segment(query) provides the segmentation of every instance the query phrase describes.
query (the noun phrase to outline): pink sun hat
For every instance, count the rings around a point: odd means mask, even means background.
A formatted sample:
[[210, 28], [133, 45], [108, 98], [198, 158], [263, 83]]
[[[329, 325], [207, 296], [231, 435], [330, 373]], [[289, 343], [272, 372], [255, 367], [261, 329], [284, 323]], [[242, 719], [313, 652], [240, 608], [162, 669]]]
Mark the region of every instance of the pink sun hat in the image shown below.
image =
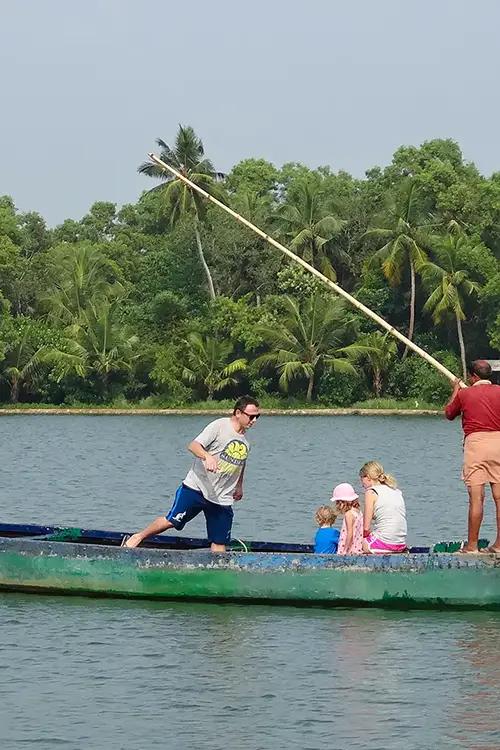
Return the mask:
[[347, 483], [341, 483], [334, 488], [333, 493], [331, 498], [330, 498], [332, 502], [340, 501], [353, 502], [359, 498], [351, 484]]

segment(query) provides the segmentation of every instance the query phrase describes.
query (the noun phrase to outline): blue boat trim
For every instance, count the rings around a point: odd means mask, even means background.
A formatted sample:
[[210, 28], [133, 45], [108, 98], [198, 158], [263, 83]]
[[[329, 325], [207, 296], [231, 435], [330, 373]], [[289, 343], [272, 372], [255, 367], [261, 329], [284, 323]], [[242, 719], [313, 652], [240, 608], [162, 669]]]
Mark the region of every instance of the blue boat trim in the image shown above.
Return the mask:
[[[46, 537], [48, 541], [52, 537], [56, 541], [63, 541], [95, 544], [120, 545], [124, 535], [130, 535], [132, 532], [102, 530], [28, 524], [12, 524], [0, 523], [0, 537], [24, 538], [29, 537]], [[179, 550], [206, 549], [210, 547], [210, 543], [206, 538], [186, 537], [173, 534], [152, 536], [145, 542], [141, 544], [141, 548], [155, 548]], [[241, 540], [249, 551], [260, 552], [313, 553], [314, 546], [309, 544], [253, 540]], [[430, 548], [425, 546], [416, 546], [409, 549], [409, 553], [422, 554], [429, 553]], [[237, 548], [242, 546], [239, 539], [233, 539], [232, 544]]]

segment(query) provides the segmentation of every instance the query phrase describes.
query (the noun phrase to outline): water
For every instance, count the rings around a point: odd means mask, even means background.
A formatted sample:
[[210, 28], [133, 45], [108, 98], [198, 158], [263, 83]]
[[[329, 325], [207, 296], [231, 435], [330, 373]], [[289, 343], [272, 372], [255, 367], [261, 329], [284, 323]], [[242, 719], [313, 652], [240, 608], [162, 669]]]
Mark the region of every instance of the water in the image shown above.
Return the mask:
[[[24, 747], [104, 750], [233, 747], [239, 750], [320, 750], [326, 747], [332, 750], [399, 750], [403, 747], [498, 750], [500, 743], [498, 719], [500, 620], [494, 613], [406, 613], [362, 610], [135, 602], [5, 594], [0, 595], [0, 742], [1, 750], [20, 750]], [[361, 463], [378, 457], [399, 479], [407, 501], [411, 542], [422, 543], [463, 536], [466, 513], [465, 493], [459, 478], [461, 452], [459, 427], [434, 418], [277, 417], [261, 419], [250, 435], [253, 446], [246, 476], [246, 497], [237, 511], [235, 534], [243, 538], [309, 541], [313, 533], [312, 516], [315, 507], [328, 498], [334, 483], [355, 480]], [[21, 416], [0, 418], [2, 521], [52, 523], [133, 530], [168, 508], [169, 499], [188, 466], [184, 447], [206, 422], [204, 417], [116, 417]], [[189, 534], [203, 534], [202, 521], [189, 525]], [[493, 515], [490, 501], [485, 532], [491, 536]]]

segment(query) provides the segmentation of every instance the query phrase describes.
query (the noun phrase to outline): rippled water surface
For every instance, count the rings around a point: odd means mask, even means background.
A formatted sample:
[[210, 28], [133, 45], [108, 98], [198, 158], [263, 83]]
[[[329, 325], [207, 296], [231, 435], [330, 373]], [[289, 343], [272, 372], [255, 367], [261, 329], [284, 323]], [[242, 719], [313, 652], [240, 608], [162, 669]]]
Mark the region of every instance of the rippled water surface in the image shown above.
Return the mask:
[[[361, 610], [134, 602], [30, 595], [2, 594], [0, 604], [0, 749], [16, 750], [34, 745], [39, 749], [214, 748], [230, 746], [238, 750], [399, 749], [407, 747], [499, 750], [500, 616], [492, 613], [407, 613]], [[376, 456], [398, 477], [407, 501], [411, 542], [425, 543], [464, 536], [466, 497], [459, 479], [461, 452], [459, 427], [434, 418], [344, 417], [263, 417], [251, 434], [252, 450], [247, 472], [245, 499], [236, 512], [235, 535], [248, 538], [308, 541], [314, 530], [310, 516], [338, 481], [355, 481], [360, 464]], [[189, 465], [184, 446], [208, 420], [202, 417], [113, 417], [19, 416], [0, 418], [1, 521], [53, 523], [133, 530], [168, 508], [171, 496]], [[203, 524], [199, 520], [189, 526], [189, 534], [203, 534]], [[485, 534], [491, 535], [493, 513], [489, 503]]]

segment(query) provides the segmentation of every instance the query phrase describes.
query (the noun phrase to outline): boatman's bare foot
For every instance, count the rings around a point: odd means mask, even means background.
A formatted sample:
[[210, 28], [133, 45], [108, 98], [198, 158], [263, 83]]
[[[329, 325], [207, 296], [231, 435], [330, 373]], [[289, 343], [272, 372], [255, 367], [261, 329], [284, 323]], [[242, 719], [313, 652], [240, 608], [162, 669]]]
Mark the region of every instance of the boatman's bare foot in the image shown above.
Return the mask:
[[467, 553], [472, 554], [477, 554], [479, 551], [477, 547], [476, 548], [472, 548], [468, 545], [464, 545], [459, 551], [458, 549], [458, 553], [467, 554]]
[[138, 546], [142, 540], [139, 534], [137, 533], [136, 533], [127, 538], [123, 541], [121, 546], [128, 548], [134, 548]]

